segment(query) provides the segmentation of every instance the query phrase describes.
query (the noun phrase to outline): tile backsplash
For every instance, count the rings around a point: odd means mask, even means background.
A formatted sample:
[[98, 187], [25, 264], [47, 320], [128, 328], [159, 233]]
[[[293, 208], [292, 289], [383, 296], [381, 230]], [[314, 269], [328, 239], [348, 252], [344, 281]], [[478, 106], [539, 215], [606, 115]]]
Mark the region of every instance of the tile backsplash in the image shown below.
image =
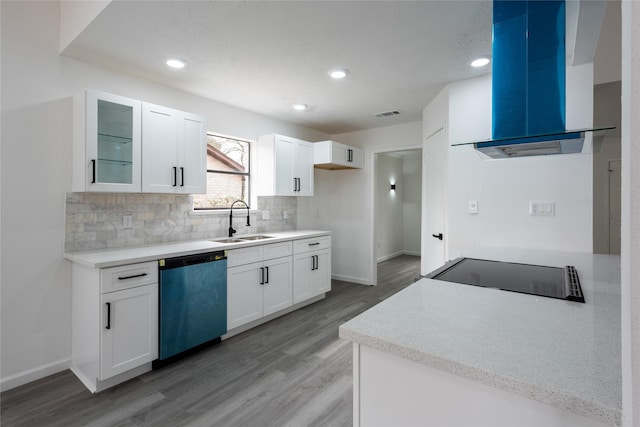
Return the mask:
[[[108, 193], [66, 193], [65, 251], [70, 252], [95, 249], [116, 248], [189, 240], [207, 239], [227, 236], [229, 221], [228, 213], [192, 211], [192, 195], [182, 195]], [[258, 213], [251, 213], [251, 227], [245, 226], [246, 210], [242, 208], [234, 208], [234, 227], [237, 231], [237, 235], [292, 230], [296, 230], [297, 202], [296, 197], [258, 197]], [[131, 228], [124, 228], [124, 218], [130, 215], [132, 220]], [[263, 219], [264, 211], [268, 211], [268, 219]]]

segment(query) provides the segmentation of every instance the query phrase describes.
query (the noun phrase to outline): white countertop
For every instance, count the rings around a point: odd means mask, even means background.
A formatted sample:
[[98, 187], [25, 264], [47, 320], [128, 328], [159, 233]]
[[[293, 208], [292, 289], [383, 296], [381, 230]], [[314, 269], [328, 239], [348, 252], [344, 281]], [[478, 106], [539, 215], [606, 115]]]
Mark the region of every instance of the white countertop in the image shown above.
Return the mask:
[[586, 304], [429, 279], [419, 281], [341, 326], [338, 332], [341, 338], [464, 377], [591, 418], [617, 425], [621, 423], [620, 261], [620, 256], [597, 255], [517, 249], [479, 248], [463, 254], [469, 257], [562, 267], [570, 264], [577, 268]]
[[[103, 268], [156, 260], [164, 258], [194, 254], [210, 251], [227, 250], [244, 247], [274, 243], [289, 240], [294, 240], [329, 235], [330, 231], [310, 230], [296, 230], [294, 231], [272, 232], [259, 233], [260, 235], [273, 236], [273, 238], [260, 240], [234, 243], [220, 243], [215, 241], [226, 237], [213, 237], [209, 240], [185, 241], [135, 247], [86, 251], [65, 253], [65, 259], [95, 268]], [[246, 237], [251, 235], [234, 235], [234, 238]]]

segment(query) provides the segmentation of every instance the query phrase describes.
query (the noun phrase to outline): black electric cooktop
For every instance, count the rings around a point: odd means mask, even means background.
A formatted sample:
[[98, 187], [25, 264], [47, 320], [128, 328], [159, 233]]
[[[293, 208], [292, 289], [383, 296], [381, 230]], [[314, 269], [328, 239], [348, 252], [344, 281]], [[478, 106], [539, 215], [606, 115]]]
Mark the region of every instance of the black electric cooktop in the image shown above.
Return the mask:
[[425, 276], [432, 279], [497, 289], [585, 303], [576, 268], [572, 266], [562, 268], [468, 258], [457, 258]]

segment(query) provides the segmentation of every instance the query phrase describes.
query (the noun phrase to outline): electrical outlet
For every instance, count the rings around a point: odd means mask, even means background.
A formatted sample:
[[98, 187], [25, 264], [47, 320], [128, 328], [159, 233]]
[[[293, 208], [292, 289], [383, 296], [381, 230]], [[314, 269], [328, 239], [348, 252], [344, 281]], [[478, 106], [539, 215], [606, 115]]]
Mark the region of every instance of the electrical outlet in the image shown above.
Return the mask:
[[269, 220], [270, 218], [270, 212], [267, 210], [263, 211], [262, 212], [262, 219], [265, 220]]
[[284, 211], [283, 214], [283, 219], [288, 219], [288, 215], [289, 216], [287, 211]]
[[129, 214], [127, 215], [123, 215], [123, 228], [125, 229], [129, 229], [133, 228], [133, 216]]
[[476, 200], [473, 200], [469, 201], [469, 214], [478, 214], [478, 201]]

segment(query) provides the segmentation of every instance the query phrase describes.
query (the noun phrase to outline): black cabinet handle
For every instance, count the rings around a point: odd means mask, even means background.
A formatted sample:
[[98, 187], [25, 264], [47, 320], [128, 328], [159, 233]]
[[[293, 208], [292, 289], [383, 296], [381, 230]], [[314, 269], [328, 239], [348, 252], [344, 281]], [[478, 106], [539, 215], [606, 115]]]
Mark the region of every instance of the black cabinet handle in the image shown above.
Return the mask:
[[348, 149], [347, 152], [347, 162], [353, 162], [353, 151], [352, 149]]
[[118, 280], [126, 280], [134, 278], [142, 277], [147, 276], [147, 273], [142, 273], [134, 275], [118, 277]]
[[320, 244], [320, 242], [316, 242], [314, 243], [310, 243], [307, 245], [311, 246], [315, 246]]
[[320, 269], [319, 268], [319, 259], [318, 255], [315, 255], [316, 266], [316, 270]]
[[180, 167], [181, 173], [181, 185], [179, 186], [184, 187], [184, 167]]
[[266, 274], [266, 278], [265, 283], [268, 284], [269, 282], [269, 267], [265, 267]]
[[315, 259], [313, 255], [312, 254], [311, 259], [312, 262], [311, 271], [313, 271], [315, 270]]
[[173, 182], [172, 186], [175, 187], [177, 186], [177, 167], [172, 167], [173, 171]]
[[92, 179], [91, 183], [96, 183], [96, 160], [94, 159], [91, 160], [92, 164]]
[[443, 240], [443, 234], [441, 233], [437, 234], [436, 236], [436, 234], [432, 234], [432, 236], [440, 240]]
[[261, 272], [261, 278], [260, 285], [264, 285], [265, 283], [264, 276], [265, 278], [264, 273], [264, 268], [262, 267], [260, 268]]
[[107, 309], [107, 321], [106, 328], [107, 330], [111, 329], [111, 323], [110, 319], [111, 315], [111, 303], [109, 302], [106, 303]]

